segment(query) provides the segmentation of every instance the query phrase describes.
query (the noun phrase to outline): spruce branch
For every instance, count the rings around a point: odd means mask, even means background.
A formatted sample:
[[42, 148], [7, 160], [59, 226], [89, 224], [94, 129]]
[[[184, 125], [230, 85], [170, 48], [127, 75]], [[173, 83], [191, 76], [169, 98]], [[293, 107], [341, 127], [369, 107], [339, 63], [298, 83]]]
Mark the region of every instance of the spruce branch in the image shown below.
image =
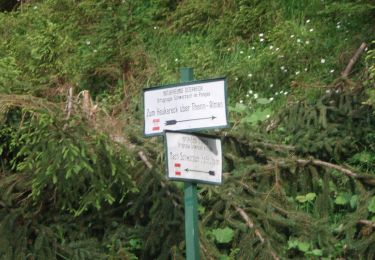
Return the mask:
[[311, 160], [304, 159], [298, 158], [300, 159], [296, 159], [296, 163], [304, 165], [311, 164], [318, 166], [321, 166], [329, 168], [334, 169], [344, 174], [349, 177], [359, 180], [363, 181], [367, 184], [374, 186], [375, 186], [375, 178], [374, 178], [370, 176], [364, 176], [357, 173], [349, 169], [342, 166], [331, 163], [316, 159], [309, 159]]
[[[241, 208], [237, 206], [233, 206], [245, 222], [246, 224], [249, 228], [254, 230], [256, 236], [258, 237], [262, 245], [265, 241], [265, 239], [262, 235], [259, 229], [256, 228], [254, 229], [254, 222], [253, 221], [245, 211]], [[275, 260], [279, 260], [279, 258], [273, 251], [270, 252], [274, 259]]]
[[[242, 208], [235, 206], [234, 206], [236, 210], [240, 215], [245, 222], [247, 226], [251, 229], [253, 229], [254, 227], [254, 223], [249, 216]], [[265, 239], [261, 234], [261, 233], [259, 229], [255, 228], [254, 230], [256, 236], [258, 237], [262, 245], [265, 241]], [[278, 260], [280, 259], [276, 254], [275, 252], [271, 251], [270, 253], [272, 256], [274, 260]]]
[[267, 149], [271, 149], [280, 152], [285, 152], [294, 151], [296, 147], [289, 145], [277, 144], [268, 142], [256, 141], [242, 140], [237, 137], [233, 135], [228, 135], [229, 138], [231, 138], [237, 142], [252, 148], [255, 149], [259, 149], [259, 147]]

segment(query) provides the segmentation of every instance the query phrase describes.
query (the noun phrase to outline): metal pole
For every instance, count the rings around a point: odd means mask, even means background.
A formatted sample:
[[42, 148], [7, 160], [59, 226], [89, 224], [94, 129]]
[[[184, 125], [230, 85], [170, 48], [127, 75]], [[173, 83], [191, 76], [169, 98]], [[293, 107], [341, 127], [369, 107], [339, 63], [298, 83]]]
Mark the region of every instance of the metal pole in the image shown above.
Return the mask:
[[[197, 184], [195, 183], [185, 182], [184, 193], [185, 217], [185, 230], [186, 252], [186, 260], [200, 260], [199, 245], [199, 239], [198, 218], [197, 195]], [[193, 68], [181, 68], [180, 73], [180, 78], [181, 82], [187, 82], [193, 80]]]

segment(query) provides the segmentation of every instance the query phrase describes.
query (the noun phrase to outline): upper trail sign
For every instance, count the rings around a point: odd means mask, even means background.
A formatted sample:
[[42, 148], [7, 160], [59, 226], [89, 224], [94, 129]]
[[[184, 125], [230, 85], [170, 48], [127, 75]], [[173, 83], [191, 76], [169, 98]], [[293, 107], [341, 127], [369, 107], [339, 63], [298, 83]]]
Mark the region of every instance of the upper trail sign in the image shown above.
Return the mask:
[[213, 128], [222, 128], [228, 126], [228, 119], [226, 87], [226, 78], [219, 78], [217, 79], [204, 80], [150, 88], [144, 90], [144, 132], [145, 136], [162, 135], [164, 130], [194, 130]]

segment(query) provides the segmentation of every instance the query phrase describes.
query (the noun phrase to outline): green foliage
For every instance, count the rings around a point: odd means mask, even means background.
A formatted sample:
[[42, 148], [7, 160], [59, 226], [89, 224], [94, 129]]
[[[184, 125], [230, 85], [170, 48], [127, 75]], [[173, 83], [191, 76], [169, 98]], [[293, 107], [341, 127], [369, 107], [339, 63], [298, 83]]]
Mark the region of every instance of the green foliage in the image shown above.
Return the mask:
[[316, 197], [316, 194], [314, 193], [308, 193], [305, 195], [298, 195], [296, 198], [297, 201], [301, 203], [310, 202], [314, 201]]
[[368, 207], [368, 211], [372, 213], [375, 213], [375, 196], [373, 196], [370, 201]]
[[4, 58], [0, 58], [0, 92], [5, 93], [10, 93], [13, 89], [14, 91], [14, 87], [9, 87], [12, 86], [19, 86], [22, 84], [19, 80], [19, 77], [21, 73], [21, 71], [17, 68], [16, 61], [13, 57], [2, 57]]
[[[300, 1], [210, 0], [94, 1], [45, 0], [41, 1], [24, 1], [12, 12], [0, 13], [0, 93], [32, 94], [52, 101], [55, 107], [25, 95], [0, 100], [0, 201], [0, 259], [184, 259], [182, 189], [164, 180], [162, 143], [155, 139], [144, 140], [141, 136], [142, 115], [138, 98], [142, 88], [178, 81], [178, 68], [182, 66], [194, 67], [197, 79], [227, 75], [232, 128], [222, 133], [225, 155], [224, 184], [219, 187], [200, 187], [200, 216], [202, 227], [201, 245], [203, 257], [208, 259], [343, 258], [351, 259], [374, 258], [374, 234], [357, 224], [360, 219], [372, 219], [375, 128], [373, 104], [374, 52], [371, 44], [366, 55], [366, 64], [360, 60], [350, 75], [353, 80], [335, 80], [361, 42], [371, 42], [375, 31], [373, 26], [374, 6], [372, 1]], [[124, 122], [125, 127], [119, 131], [126, 148], [115, 143], [103, 131], [108, 121], [83, 119], [77, 111], [68, 121], [60, 111], [67, 89], [73, 85], [77, 91], [89, 90], [103, 113], [113, 120]], [[338, 170], [315, 165], [311, 157], [347, 168], [347, 164], [360, 178], [348, 177]], [[144, 153], [153, 166], [149, 170], [138, 157], [139, 150]], [[10, 109], [3, 104], [9, 102], [26, 109]], [[299, 163], [295, 158], [305, 158], [306, 163]], [[367, 95], [362, 91], [363, 79]]]
[[[373, 48], [367, 52], [366, 60], [369, 73], [369, 78], [367, 82], [366, 82], [370, 87], [375, 85], [375, 49]], [[374, 104], [375, 103], [374, 100], [373, 91], [370, 90], [369, 94], [370, 96], [370, 104]], [[373, 46], [375, 44], [375, 40], [373, 40], [372, 43]]]
[[349, 204], [349, 203], [351, 199], [351, 195], [346, 192], [342, 192], [344, 193], [339, 193], [336, 197], [334, 202], [336, 203], [334, 204], [341, 205], [345, 205]]
[[287, 249], [290, 250], [295, 249], [303, 253], [304, 256], [317, 257], [322, 257], [323, 255], [323, 251], [320, 249], [311, 249], [311, 247], [309, 243], [300, 241], [298, 240], [289, 240]]
[[289, 240], [288, 243], [288, 249], [297, 249], [302, 252], [306, 253], [310, 248], [310, 244], [305, 242], [303, 242], [296, 240]]
[[[235, 113], [232, 114], [234, 123], [238, 123], [238, 122], [247, 126], [248, 125], [255, 125], [266, 120], [271, 116], [272, 112], [270, 108], [264, 108], [260, 107], [252, 110], [250, 104], [247, 106], [242, 103], [236, 103], [235, 107], [229, 106], [229, 110]], [[267, 100], [267, 102], [263, 101], [267, 99], [261, 99], [261, 101], [260, 102], [256, 101], [260, 104], [265, 105], [272, 101]]]
[[135, 190], [127, 169], [131, 168], [131, 161], [124, 150], [118, 148], [114, 149], [107, 137], [103, 135], [87, 132], [80, 122], [82, 119], [76, 118], [66, 122], [57, 120], [49, 115], [43, 114], [24, 123], [19, 130], [18, 142], [22, 143], [22, 147], [18, 152], [16, 158], [17, 163], [12, 167], [22, 172], [29, 172], [34, 175], [32, 183], [32, 197], [37, 201], [46, 191], [62, 195], [55, 199], [56, 207], [74, 212], [76, 216], [94, 206], [98, 211], [104, 202], [112, 204], [117, 196], [113, 194], [113, 188], [117, 187], [122, 199], [127, 193]]
[[231, 228], [227, 227], [223, 228], [220, 228], [211, 230], [209, 233], [210, 234], [214, 237], [215, 241], [220, 244], [225, 244], [231, 242], [233, 238], [234, 232]]

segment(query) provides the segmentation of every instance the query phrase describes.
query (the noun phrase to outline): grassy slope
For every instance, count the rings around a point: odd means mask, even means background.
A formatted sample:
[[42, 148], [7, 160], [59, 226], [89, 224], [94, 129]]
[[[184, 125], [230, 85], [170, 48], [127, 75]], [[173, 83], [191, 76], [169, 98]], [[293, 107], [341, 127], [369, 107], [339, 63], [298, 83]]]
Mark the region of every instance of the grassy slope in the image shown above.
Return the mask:
[[[30, 1], [14, 12], [0, 14], [0, 31], [3, 39], [0, 43], [0, 93], [31, 94], [59, 102], [64, 101], [67, 88], [73, 85], [77, 91], [88, 89], [103, 109], [115, 115], [118, 108], [125, 113], [117, 114], [120, 118], [126, 118], [134, 125], [135, 131], [141, 132], [142, 119], [139, 108], [141, 88], [178, 81], [180, 66], [194, 67], [197, 80], [225, 75], [229, 81], [230, 104], [233, 109], [250, 116], [268, 107], [267, 114], [271, 114], [288, 102], [305, 96], [314, 97], [325, 91], [317, 88], [332, 82], [340, 73], [360, 43], [372, 40], [374, 33], [374, 7], [369, 0], [353, 3], [349, 1], [235, 1], [231, 0], [151, 1], [64, 1], [51, 0], [47, 1]], [[144, 205], [150, 206], [152, 214], [139, 205], [133, 208], [157, 217], [146, 220], [151, 224], [145, 228], [142, 224], [127, 218], [131, 231], [105, 227], [111, 225], [112, 215], [98, 224], [103, 230], [83, 236], [72, 235], [71, 241], [82, 239], [93, 236], [104, 240], [101, 250], [116, 255], [117, 239], [126, 241], [126, 248], [130, 248], [140, 256], [149, 257], [164, 256], [169, 253], [169, 248], [155, 249], [156, 242], [150, 242], [146, 236], [156, 236], [159, 219], [165, 217], [153, 203], [154, 197], [150, 197]], [[213, 253], [205, 256], [217, 257], [222, 252], [235, 255], [239, 247], [243, 257], [251, 254], [245, 250], [246, 246], [235, 238], [232, 244], [209, 248]], [[275, 234], [266, 250], [284, 252], [285, 242]], [[219, 202], [205, 195], [208, 201], [204, 203], [202, 219], [209, 219], [210, 212]], [[222, 225], [227, 216], [220, 216], [205, 223], [213, 229]], [[239, 127], [234, 129], [233, 134], [249, 128], [249, 124], [234, 116], [233, 120]], [[235, 162], [233, 173], [244, 171], [248, 158]], [[363, 62], [359, 61], [352, 76], [360, 80], [362, 76]], [[254, 96], [255, 92], [259, 97], [274, 98], [268, 105], [259, 105]], [[86, 240], [81, 244], [82, 248], [95, 248], [99, 245]], [[152, 152], [157, 152], [161, 145], [151, 142], [143, 146], [156, 146]], [[308, 235], [296, 230], [293, 235], [302, 239]], [[144, 251], [139, 250], [137, 237], [142, 237]], [[83, 225], [96, 222], [91, 220], [75, 220]], [[162, 233], [163, 237], [168, 237], [167, 245], [175, 245], [173, 239]], [[204, 188], [201, 194], [210, 194], [216, 191]], [[179, 253], [184, 246], [179, 244], [172, 249]], [[249, 196], [247, 200], [256, 203], [262, 202]], [[174, 220], [180, 218], [179, 212], [174, 216], [166, 216]], [[230, 182], [223, 190], [233, 190]], [[229, 201], [231, 197], [224, 194], [221, 199]], [[159, 230], [165, 232], [171, 227], [167, 225]], [[139, 134], [135, 134], [134, 139], [140, 143]], [[159, 192], [157, 184], [153, 184], [155, 193]], [[228, 154], [239, 152], [233, 147]], [[131, 237], [130, 242], [119, 235]], [[138, 212], [128, 213], [133, 218]], [[236, 238], [245, 238], [237, 232]], [[120, 219], [116, 213], [114, 223]], [[243, 226], [239, 225], [237, 230], [243, 230]], [[268, 235], [273, 234], [265, 227]], [[56, 240], [61, 244], [63, 237]], [[203, 243], [207, 247], [213, 244]]]

